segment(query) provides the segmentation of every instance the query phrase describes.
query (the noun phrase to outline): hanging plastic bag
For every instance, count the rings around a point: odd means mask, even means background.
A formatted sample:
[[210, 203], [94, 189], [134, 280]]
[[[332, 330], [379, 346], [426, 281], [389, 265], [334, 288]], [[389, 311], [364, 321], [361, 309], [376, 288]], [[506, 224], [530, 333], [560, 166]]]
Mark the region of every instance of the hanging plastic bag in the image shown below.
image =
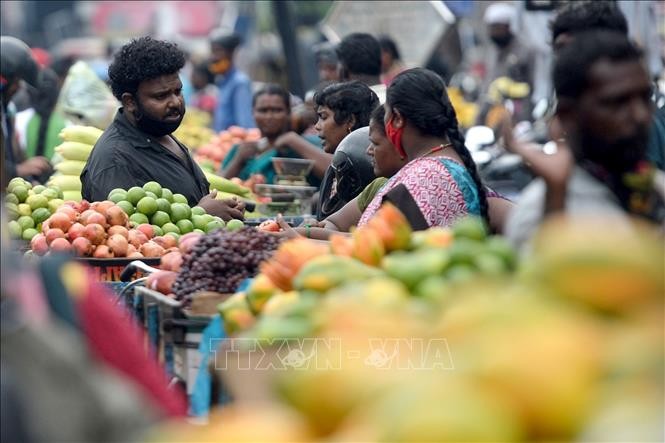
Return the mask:
[[113, 95], [110, 89], [85, 62], [79, 61], [71, 67], [63, 85], [56, 108], [70, 121], [76, 125], [93, 126], [104, 130], [111, 123], [120, 104]]

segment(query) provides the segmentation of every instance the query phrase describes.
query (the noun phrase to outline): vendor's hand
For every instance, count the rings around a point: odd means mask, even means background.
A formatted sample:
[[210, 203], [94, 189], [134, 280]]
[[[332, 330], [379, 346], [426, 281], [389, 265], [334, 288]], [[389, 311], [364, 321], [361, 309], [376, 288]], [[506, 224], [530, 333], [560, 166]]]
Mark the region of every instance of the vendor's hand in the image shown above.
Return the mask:
[[277, 232], [272, 232], [273, 235], [283, 238], [293, 238], [300, 237], [297, 231], [290, 226], [283, 218], [282, 214], [278, 214], [275, 220], [280, 227], [281, 231]]
[[244, 203], [233, 199], [226, 199], [220, 200], [216, 199], [217, 191], [214, 190], [199, 201], [198, 206], [202, 207], [207, 213], [222, 218], [225, 222], [234, 219], [244, 220]]
[[325, 226], [325, 222], [323, 221], [319, 221], [313, 218], [307, 218], [303, 220], [303, 221], [299, 226], [299, 227], [303, 227], [308, 226], [313, 227], [324, 228]]
[[258, 153], [258, 144], [255, 142], [247, 142], [239, 145], [237, 155], [238, 159], [245, 162], [255, 157]]
[[16, 166], [17, 174], [20, 177], [40, 176], [51, 169], [51, 165], [49, 161], [44, 157], [40, 156], [36, 156], [25, 161], [21, 163]]

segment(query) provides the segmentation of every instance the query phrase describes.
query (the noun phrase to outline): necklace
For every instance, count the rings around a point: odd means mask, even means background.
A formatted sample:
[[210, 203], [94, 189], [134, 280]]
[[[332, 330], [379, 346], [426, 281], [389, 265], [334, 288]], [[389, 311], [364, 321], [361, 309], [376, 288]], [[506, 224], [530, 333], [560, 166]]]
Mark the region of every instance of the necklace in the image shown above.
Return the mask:
[[430, 155], [437, 152], [440, 152], [452, 146], [451, 142], [446, 144], [442, 144], [434, 147], [430, 149], [426, 152], [418, 157], [418, 158], [422, 158]]

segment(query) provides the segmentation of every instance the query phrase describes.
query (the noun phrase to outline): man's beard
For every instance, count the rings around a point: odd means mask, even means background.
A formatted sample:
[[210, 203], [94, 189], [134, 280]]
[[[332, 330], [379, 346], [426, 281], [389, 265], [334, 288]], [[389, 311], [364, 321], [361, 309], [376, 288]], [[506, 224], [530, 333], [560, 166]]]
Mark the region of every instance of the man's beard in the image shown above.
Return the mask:
[[648, 130], [638, 132], [633, 136], [620, 139], [614, 142], [609, 143], [591, 134], [591, 131], [583, 131], [579, 138], [581, 152], [576, 152], [576, 157], [580, 160], [586, 160], [604, 168], [609, 174], [618, 175], [634, 170], [639, 162], [645, 159], [648, 136]]
[[136, 101], [137, 109], [134, 113], [134, 115], [137, 127], [142, 131], [155, 137], [161, 137], [173, 133], [180, 125], [184, 116], [185, 110], [184, 105], [180, 111], [180, 116], [178, 120], [174, 121], [165, 121], [154, 117], [143, 107], [138, 99]]

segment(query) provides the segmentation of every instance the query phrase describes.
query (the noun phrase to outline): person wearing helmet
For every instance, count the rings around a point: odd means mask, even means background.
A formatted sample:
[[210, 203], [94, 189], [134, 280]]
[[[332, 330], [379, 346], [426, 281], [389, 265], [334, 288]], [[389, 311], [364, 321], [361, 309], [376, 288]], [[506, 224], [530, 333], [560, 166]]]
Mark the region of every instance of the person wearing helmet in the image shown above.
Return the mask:
[[0, 36], [0, 93], [2, 101], [1, 112], [2, 138], [2, 182], [4, 186], [13, 178], [19, 176], [27, 179], [39, 177], [48, 172], [52, 168], [49, 162], [45, 157], [39, 156], [23, 161], [18, 150], [16, 149], [13, 117], [10, 111], [10, 102], [19, 89], [22, 80], [35, 88], [38, 83], [39, 68], [32, 56], [30, 49], [25, 43], [18, 39], [10, 36]]

